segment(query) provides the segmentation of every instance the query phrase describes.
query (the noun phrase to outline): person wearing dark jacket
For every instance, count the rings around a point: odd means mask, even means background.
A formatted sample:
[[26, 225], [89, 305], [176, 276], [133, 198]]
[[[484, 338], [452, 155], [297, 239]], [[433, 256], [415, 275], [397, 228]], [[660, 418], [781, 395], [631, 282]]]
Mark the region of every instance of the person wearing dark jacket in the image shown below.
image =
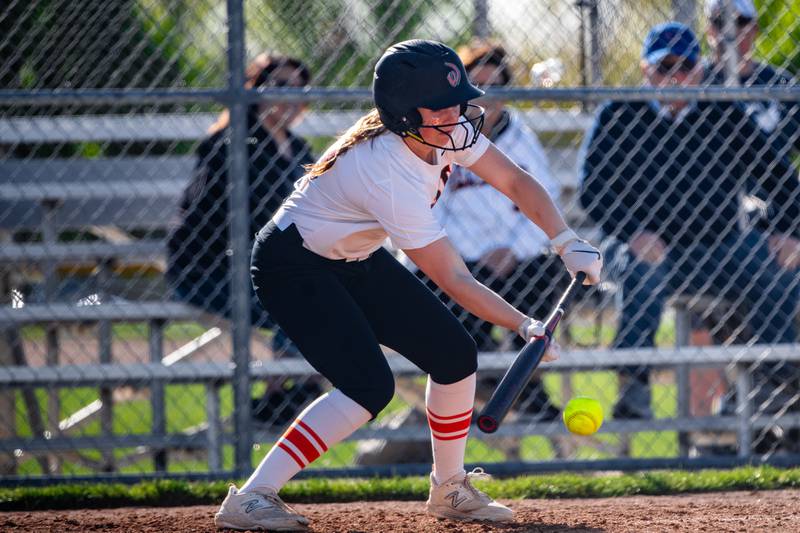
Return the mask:
[[[196, 149], [197, 161], [195, 171], [184, 192], [168, 238], [168, 262], [167, 277], [177, 299], [197, 306], [212, 314], [231, 318], [230, 261], [230, 223], [228, 159], [228, 146], [230, 142], [229, 114], [225, 110]], [[288, 128], [304, 112], [303, 105], [263, 102], [249, 107], [248, 116], [249, 237], [251, 246], [256, 234], [270, 219], [293, 189], [293, 185], [304, 173], [303, 165], [314, 163], [309, 145]], [[302, 87], [310, 82], [310, 71], [300, 60], [273, 53], [260, 54], [248, 67], [246, 74], [248, 88], [289, 86]], [[321, 391], [316, 383], [310, 392], [294, 391], [289, 399], [282, 392], [276, 396], [267, 395], [257, 408], [257, 416], [265, 419], [278, 417], [277, 423], [284, 423], [283, 418], [291, 419], [295, 413], [292, 409], [282, 414], [277, 407], [295, 403], [295, 408]], [[295, 348], [269, 317], [251, 290], [251, 320], [253, 326], [274, 330], [272, 346], [275, 356], [294, 355]]]
[[[230, 141], [229, 115], [226, 110], [209, 130], [210, 135], [201, 142], [196, 150], [197, 162], [194, 174], [184, 193], [168, 239], [168, 278], [172, 282], [177, 297], [219, 315], [230, 318], [230, 212], [228, 200], [228, 145]], [[308, 145], [287, 128], [303, 109], [294, 105], [255, 104], [248, 109], [248, 127], [250, 240], [271, 217], [291, 191], [294, 183], [304, 172], [302, 165], [314, 162]], [[309, 83], [309, 71], [297, 60], [276, 55], [262, 54], [248, 67], [248, 87], [302, 85]], [[253, 294], [251, 318], [254, 326], [268, 327], [271, 323]]]
[[[734, 0], [730, 14], [734, 20], [738, 84], [744, 87], [759, 86], [786, 87], [797, 85], [797, 80], [787, 71], [753, 59], [754, 46], [758, 31], [758, 15], [752, 0]], [[758, 100], [745, 102], [745, 111], [767, 137], [769, 142], [781, 157], [787, 157], [791, 160], [800, 153], [800, 105], [797, 101]], [[724, 0], [706, 0], [705, 11], [708, 23], [706, 35], [712, 56], [704, 64], [706, 84], [724, 85], [726, 81], [725, 57], [726, 43], [724, 36]], [[769, 240], [770, 249], [776, 255], [780, 265], [788, 269], [797, 269], [800, 265], [800, 240], [790, 234], [771, 234]], [[759, 225], [765, 229], [768, 225], [768, 221], [758, 220]], [[758, 216], [758, 210], [752, 210], [751, 215]]]
[[[730, 301], [742, 312], [753, 342], [784, 343], [796, 341], [794, 320], [799, 286], [794, 272], [780, 267], [767, 245], [768, 235], [754, 228], [740, 229], [741, 196], [751, 186], [765, 191], [773, 217], [769, 226], [774, 233], [797, 235], [800, 216], [800, 185], [788, 161], [778, 155], [739, 104], [732, 102], [611, 102], [600, 108], [585, 144], [580, 202], [605, 235], [609, 273], [619, 281], [623, 300], [615, 347], [651, 347], [667, 297], [678, 292], [709, 293]], [[702, 77], [697, 40], [689, 28], [677, 22], [653, 27], [645, 42], [642, 66], [648, 85], [698, 85]], [[756, 409], [777, 410], [798, 397], [791, 384], [798, 378], [795, 366], [781, 363], [760, 365], [753, 383], [761, 388], [756, 397]], [[623, 371], [621, 394], [614, 408], [614, 418], [651, 418], [648, 369], [635, 367]]]

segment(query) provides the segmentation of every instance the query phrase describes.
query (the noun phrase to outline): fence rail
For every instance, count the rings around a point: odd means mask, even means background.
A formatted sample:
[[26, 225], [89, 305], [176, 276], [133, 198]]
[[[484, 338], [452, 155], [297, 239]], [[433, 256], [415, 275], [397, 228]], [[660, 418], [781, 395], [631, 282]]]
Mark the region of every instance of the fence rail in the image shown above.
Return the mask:
[[[771, 86], [725, 87], [712, 86], [652, 88], [648, 87], [499, 88], [487, 90], [487, 98], [509, 101], [527, 101], [549, 102], [558, 101], [601, 102], [610, 100], [621, 101], [638, 101], [656, 99], [672, 100], [689, 99], [701, 101], [726, 101], [773, 100], [795, 102], [800, 94], [800, 87], [794, 86]], [[114, 105], [192, 103], [215, 101], [226, 105], [232, 98], [227, 91], [219, 90], [132, 90], [128, 89], [108, 90], [79, 89], [81, 90], [28, 91], [0, 90], [0, 105]], [[241, 96], [248, 102], [268, 101], [294, 103], [314, 103], [323, 101], [330, 104], [353, 103], [371, 103], [373, 94], [369, 88], [335, 88], [315, 87], [300, 89], [281, 88], [241, 90]]]
[[[131, 365], [114, 364], [52, 367], [0, 367], [0, 386], [16, 388], [43, 387], [69, 387], [99, 385], [112, 387], [135, 384], [146, 387], [157, 384], [206, 383], [207, 398], [218, 398], [219, 388], [234, 378], [232, 364], [184, 363], [168, 366], [158, 363]], [[738, 375], [748, 377], [752, 363], [774, 360], [800, 361], [800, 353], [793, 345], [771, 347], [741, 347], [735, 356], [719, 347], [621, 351], [581, 350], [566, 352], [560, 360], [551, 364], [553, 371], [612, 368], [622, 364], [640, 363], [644, 359], [654, 366], [673, 369], [680, 365], [703, 365], [734, 364]], [[206, 420], [204, 434], [159, 434], [114, 436], [22, 438], [0, 440], [0, 452], [23, 450], [28, 453], [74, 451], [84, 449], [111, 450], [136, 447], [146, 447], [162, 450], [190, 449], [207, 451], [209, 457], [222, 457], [222, 446], [236, 442], [235, 434], [224, 431], [217, 409], [212, 409], [218, 418]], [[739, 439], [749, 439], [752, 431], [779, 425], [788, 429], [800, 426], [800, 415], [750, 416], [741, 401], [736, 416], [723, 417], [713, 416], [663, 419], [651, 421], [607, 421], [600, 433], [623, 435], [655, 430], [684, 432], [737, 431]], [[561, 424], [542, 424], [522, 417], [500, 428], [494, 438], [542, 436], [555, 437], [569, 435]], [[424, 442], [430, 438], [426, 427], [404, 427], [389, 429], [360, 429], [347, 440], [381, 439]], [[267, 377], [311, 375], [314, 371], [305, 361], [285, 361], [277, 366], [252, 365], [249, 371], [251, 379], [256, 380]], [[479, 359], [479, 371], [504, 371], [515, 357], [514, 353], [483, 354]], [[419, 370], [402, 357], [389, 355], [389, 364], [397, 375], [420, 375]], [[257, 431], [254, 438], [270, 443], [280, 436], [280, 431]], [[660, 467], [679, 466], [685, 462], [684, 456], [659, 462]], [[361, 475], [377, 474], [382, 469], [366, 467], [360, 471]], [[751, 458], [746, 446], [740, 446], [739, 459]], [[586, 468], [604, 467], [609, 461], [599, 459], [596, 465], [585, 463]], [[745, 399], [750, 393], [746, 378], [740, 390]], [[220, 463], [209, 458], [212, 471], [219, 469]]]

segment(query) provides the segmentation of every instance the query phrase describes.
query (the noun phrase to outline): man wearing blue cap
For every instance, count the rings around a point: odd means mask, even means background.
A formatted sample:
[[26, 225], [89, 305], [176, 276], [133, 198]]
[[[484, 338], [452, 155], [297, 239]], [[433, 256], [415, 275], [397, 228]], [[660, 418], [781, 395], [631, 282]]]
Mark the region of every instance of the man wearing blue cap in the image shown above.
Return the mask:
[[[758, 31], [757, 12], [752, 0], [735, 0], [730, 4], [733, 9], [727, 12], [727, 16], [733, 19], [735, 31], [735, 43], [738, 60], [736, 75], [741, 86], [787, 86], [797, 83], [790, 73], [766, 63], [761, 63], [753, 59], [754, 46]], [[800, 151], [800, 104], [794, 102], [770, 100], [745, 102], [746, 112], [758, 125], [778, 153], [791, 159]], [[713, 55], [704, 66], [706, 81], [713, 84], [724, 84], [726, 80], [725, 58], [726, 44], [724, 36], [726, 11], [725, 0], [706, 0], [705, 12], [708, 22], [706, 36]], [[776, 255], [781, 266], [791, 270], [800, 268], [800, 240], [796, 234], [772, 234], [769, 241], [771, 251]]]
[[[749, 332], [758, 343], [794, 342], [797, 337], [793, 320], [800, 287], [790, 272], [781, 269], [770, 255], [765, 234], [753, 229], [743, 230], [739, 228], [740, 196], [751, 181], [770, 193], [770, 207], [780, 214], [769, 222], [780, 232], [798, 231], [800, 187], [786, 159], [780, 158], [742, 108], [733, 102], [655, 101], [641, 102], [611, 102], [600, 108], [585, 144], [580, 201], [607, 237], [605, 255], [610, 276], [622, 287], [623, 304], [614, 347], [651, 347], [667, 297], [677, 292], [708, 293], [733, 302], [744, 313]], [[674, 22], [654, 26], [644, 41], [641, 65], [646, 85], [654, 87], [695, 86], [703, 79], [699, 45], [692, 31], [685, 25]], [[613, 411], [616, 419], [652, 418], [648, 370], [639, 366], [623, 369], [621, 393]], [[761, 368], [767, 375], [756, 385], [770, 384], [755, 399], [766, 403], [755, 407], [776, 410], [798, 398], [768, 395], [796, 377], [793, 368], [779, 364]]]

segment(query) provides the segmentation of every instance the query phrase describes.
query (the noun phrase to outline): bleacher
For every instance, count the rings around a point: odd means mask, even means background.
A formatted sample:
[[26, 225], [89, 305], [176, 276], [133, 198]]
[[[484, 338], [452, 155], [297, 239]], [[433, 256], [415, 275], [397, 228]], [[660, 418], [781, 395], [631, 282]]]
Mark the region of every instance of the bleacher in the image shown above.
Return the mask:
[[[38, 324], [48, 327], [48, 366], [27, 366], [24, 355], [0, 363], [0, 388], [10, 390], [43, 387], [52, 392], [60, 387], [101, 386], [102, 437], [69, 437], [0, 438], [0, 452], [23, 450], [34, 452], [87, 448], [109, 451], [121, 447], [146, 446], [152, 453], [157, 471], [167, 469], [166, 449], [183, 447], [207, 449], [210, 471], [221, 470], [223, 445], [232, 441], [220, 418], [219, 387], [234, 378], [229, 364], [185, 362], [178, 358], [166, 363], [162, 335], [167, 322], [204, 320], [198, 308], [171, 301], [165, 293], [148, 294], [144, 299], [100, 294], [100, 305], [82, 305], [61, 301], [51, 285], [60, 265], [92, 263], [95, 275], [106, 281], [125, 263], [156, 264], [164, 261], [165, 243], [159, 239], [131, 237], [129, 229], [163, 230], [194, 167], [194, 157], [183, 156], [2, 160], [0, 164], [0, 236], [26, 232], [42, 235], [39, 241], [16, 243], [3, 241], [0, 250], [0, 271], [32, 266], [44, 273], [45, 302], [14, 305], [5, 299], [0, 309], [0, 327], [13, 332], [24, 326]], [[675, 370], [678, 387], [678, 417], [667, 420], [607, 423], [602, 430], [622, 434], [654, 429], [684, 432], [709, 429], [736, 431], [741, 461], [748, 458], [753, 429], [780, 422], [786, 426], [800, 426], [798, 416], [754, 417], [747, 401], [752, 384], [748, 380], [750, 366], [756, 361], [781, 359], [800, 360], [800, 353], [792, 346], [766, 348], [753, 346], [735, 348], [689, 348], [618, 351], [600, 349], [572, 350], [550, 368], [561, 371], [613, 368], [623, 364], [646, 364]], [[5, 143], [66, 143], [128, 141], [197, 141], [216, 117], [210, 114], [0, 118], [0, 138]], [[688, 368], [707, 365], [732, 366], [738, 371], [737, 389], [740, 402], [736, 417], [690, 417], [688, 403]], [[163, 389], [166, 383], [205, 383], [208, 421], [202, 433], [167, 435]], [[153, 416], [150, 435], [114, 436], [109, 416], [114, 387], [139, 382], [149, 387]], [[59, 364], [57, 327], [61, 325], [98, 323], [98, 363], [76, 366]], [[110, 324], [117, 322], [140, 322], [148, 324], [148, 363], [126, 364], [112, 362]], [[572, 111], [538, 110], [525, 113], [525, 119], [537, 133], [581, 133], [591, 124], [591, 116]], [[309, 114], [295, 131], [306, 137], [334, 136], [360, 115], [356, 112], [319, 112]], [[548, 158], [568, 198], [576, 189], [577, 146], [548, 150]], [[254, 379], [276, 374], [306, 376], [314, 372], [305, 361], [285, 361], [278, 367], [254, 364], [249, 372]], [[522, 419], [501, 429], [497, 436], [548, 435], [564, 434], [559, 425], [529, 425]], [[427, 432], [422, 429], [362, 429], [351, 438], [389, 438], [428, 439]], [[499, 372], [505, 370], [514, 354], [481, 355], [481, 370]], [[59, 232], [89, 229], [102, 238], [92, 242], [67, 243], [58, 241]], [[391, 365], [400, 373], [413, 374], [419, 371], [401, 358], [391, 357]], [[688, 321], [682, 318], [677, 336], [678, 344], [686, 344]], [[255, 437], [261, 442], [276, 438], [274, 433], [262, 432]], [[679, 300], [679, 309], [687, 311], [692, 301]], [[682, 456], [687, 456], [687, 442], [682, 438]], [[3, 296], [7, 298], [10, 286], [1, 286]], [[569, 213], [578, 222], [581, 214]]]
[[[108, 270], [125, 261], [163, 263], [166, 245], [162, 240], [130, 238], [127, 231], [133, 229], [164, 230], [196, 163], [191, 155], [176, 156], [128, 156], [109, 158], [87, 158], [5, 159], [0, 164], [0, 235], [27, 231], [42, 234], [41, 242], [20, 243], [4, 242], [0, 254], [0, 264], [37, 266], [50, 278], [59, 264], [91, 263], [97, 267], [98, 275], [109, 276]], [[173, 114], [161, 115], [76, 116], [3, 118], [0, 122], [0, 139], [9, 144], [65, 143], [135, 141], [157, 142], [198, 141], [217, 116], [212, 114]], [[128, 302], [102, 305], [91, 310], [59, 303], [26, 304], [22, 309], [0, 308], [0, 323], [11, 324], [85, 322], [88, 312], [94, 319], [114, 322], [153, 319], [153, 328], [167, 320], [192, 320], [198, 317], [198, 310], [178, 303], [165, 304], [160, 298], [153, 302]], [[361, 115], [358, 111], [310, 113], [295, 130], [304, 137], [333, 137]], [[525, 115], [526, 121], [540, 132], [568, 132], [587, 125], [591, 118], [566, 111], [532, 111]], [[575, 190], [576, 149], [559, 149], [549, 154], [554, 171], [567, 192]], [[66, 230], [84, 230], [91, 228], [105, 239], [95, 242], [62, 243], [56, 236]], [[96, 228], [113, 228], [111, 235]]]

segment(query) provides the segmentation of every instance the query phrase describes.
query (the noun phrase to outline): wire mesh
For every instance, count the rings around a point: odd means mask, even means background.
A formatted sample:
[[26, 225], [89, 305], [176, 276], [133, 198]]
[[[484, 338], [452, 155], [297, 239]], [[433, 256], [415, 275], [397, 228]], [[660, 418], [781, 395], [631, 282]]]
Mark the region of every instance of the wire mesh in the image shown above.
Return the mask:
[[[473, 81], [486, 87], [487, 135], [517, 163], [539, 179], [581, 235], [604, 249], [605, 282], [585, 292], [560, 334], [567, 363], [536, 378], [527, 388], [500, 437], [471, 435], [468, 463], [604, 460], [759, 455], [762, 459], [798, 452], [799, 362], [774, 360], [782, 345], [796, 345], [800, 253], [798, 161], [800, 105], [780, 91], [793, 90], [800, 63], [800, 3], [757, 1], [753, 18], [746, 2], [549, 2], [351, 0], [243, 2], [247, 55], [246, 86], [260, 95], [248, 104], [246, 150], [249, 205], [231, 205], [230, 138], [226, 3], [219, 1], [144, 0], [11, 2], [0, 12], [0, 259], [3, 389], [0, 393], [0, 471], [4, 477], [213, 472], [234, 470], [235, 414], [246, 412], [254, 434], [252, 461], [258, 461], [299, 412], [330, 385], [306, 365], [297, 349], [251, 295], [251, 403], [241, 406], [232, 400], [232, 215], [246, 209], [252, 238], [271, 217], [310, 162], [370, 107], [363, 95], [377, 58], [393, 42], [417, 37], [441, 40], [460, 50]], [[468, 170], [454, 167], [434, 211], [475, 276], [530, 316], [544, 317], [569, 279], [546, 237], [505, 198]], [[400, 362], [396, 397], [383, 414], [349, 440], [332, 448], [312, 468], [378, 467], [432, 461], [424, 411], [425, 378]], [[477, 401], [485, 401], [521, 342], [517, 335], [467, 314], [420, 272], [419, 276], [453, 310], [476, 341], [482, 354]], [[652, 25], [677, 19], [695, 30], [703, 56], [697, 65], [642, 63], [642, 43]], [[610, 429], [590, 438], [570, 437], [560, 425], [561, 407], [575, 394], [596, 397], [603, 403]], [[659, 96], [658, 87], [678, 89], [712, 85], [739, 87], [723, 103], [698, 93], [685, 104]], [[574, 100], [546, 96], [498, 98], [503, 89], [576, 90]], [[300, 87], [342, 89], [345, 97], [299, 94], [294, 102], [275, 98]], [[694, 354], [686, 365], [648, 364], [664, 353]], [[735, 396], [736, 380], [746, 370], [753, 383], [746, 402]], [[91, 89], [103, 99], [60, 99], [59, 92]], [[502, 46], [501, 60], [480, 56], [485, 43]], [[114, 102], [122, 89], [154, 97]], [[614, 354], [632, 354], [634, 363], [619, 368]], [[753, 99], [746, 91], [765, 88], [776, 96]], [[626, 97], [624, 89], [635, 86], [649, 96]], [[15, 101], [13, 97], [50, 95], [46, 101]], [[200, 97], [166, 91], [211, 90]], [[599, 92], [607, 90], [612, 102], [595, 104]]]

